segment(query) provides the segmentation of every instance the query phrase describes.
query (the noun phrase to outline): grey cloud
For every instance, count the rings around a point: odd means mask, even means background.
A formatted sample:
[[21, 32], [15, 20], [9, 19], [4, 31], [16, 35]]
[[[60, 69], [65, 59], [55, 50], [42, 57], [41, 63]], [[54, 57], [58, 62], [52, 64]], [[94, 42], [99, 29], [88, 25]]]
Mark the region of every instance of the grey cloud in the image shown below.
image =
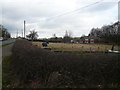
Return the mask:
[[101, 12], [109, 10], [118, 4], [116, 3], [118, 2], [102, 2], [97, 4], [96, 4], [92, 6], [86, 8], [80, 11], [80, 12], [84, 13], [88, 12], [86, 13], [94, 13]]
[[[82, 34], [88, 33], [91, 28], [92, 27], [96, 27], [102, 25], [103, 21], [104, 20], [100, 20], [100, 18], [102, 19], [108, 17], [105, 22], [106, 23], [113, 21], [114, 21], [114, 19], [110, 20], [108, 19], [116, 16], [115, 13], [110, 13], [110, 11], [116, 4], [116, 2], [104, 2], [100, 4], [96, 5], [90, 7], [77, 12], [77, 13], [70, 14], [63, 16], [57, 17], [50, 20], [48, 19], [50, 18], [65, 12], [68, 10], [71, 11], [75, 9], [76, 8], [80, 8], [78, 7], [86, 5], [88, 4], [81, 3], [77, 3], [72, 6], [70, 6], [68, 0], [67, 1], [65, 0], [66, 4], [62, 5], [62, 3], [59, 5], [56, 0], [49, 0], [37, 2], [35, 2], [31, 0], [28, 1], [30, 2], [23, 2], [23, 1], [19, 3], [18, 2], [14, 2], [4, 3], [3, 6], [3, 24], [9, 29], [11, 33], [14, 32], [16, 33], [16, 29], [20, 29], [19, 30], [23, 29], [23, 20], [26, 20], [26, 26], [27, 32], [28, 34], [31, 29], [36, 29], [36, 31], [38, 31], [42, 37], [52, 36], [52, 33], [59, 33], [59, 35], [63, 35], [65, 30], [68, 29], [74, 30], [76, 36], [78, 36]], [[109, 11], [110, 16], [104, 15], [106, 14], [105, 11]], [[74, 2], [79, 1], [77, 0], [70, 0]], [[59, 0], [57, 1], [61, 2]], [[92, 2], [87, 3], [89, 4], [90, 3]], [[69, 7], [66, 6], [69, 5]], [[95, 12], [94, 13], [94, 14], [91, 13]], [[98, 15], [98, 17], [95, 16]], [[90, 20], [93, 19], [95, 20]], [[72, 5], [72, 3], [70, 4]], [[99, 11], [99, 15], [98, 13]], [[86, 26], [87, 24], [87, 28]]]
[[56, 15], [57, 13], [61, 11], [61, 9], [56, 8], [56, 5], [52, 5], [52, 1], [51, 3], [44, 3], [40, 4], [32, 3], [33, 2], [29, 3], [23, 3], [23, 2], [19, 4], [19, 3], [12, 2], [10, 3], [4, 4], [3, 7], [3, 13], [4, 17], [7, 17], [13, 19], [20, 19], [25, 18], [40, 17], [47, 17], [45, 18], [50, 17]]
[[102, 3], [101, 3], [95, 6], [96, 7], [92, 6], [94, 7], [90, 10], [95, 11], [102, 11], [110, 9], [116, 5], [118, 3], [114, 2], [104, 2]]

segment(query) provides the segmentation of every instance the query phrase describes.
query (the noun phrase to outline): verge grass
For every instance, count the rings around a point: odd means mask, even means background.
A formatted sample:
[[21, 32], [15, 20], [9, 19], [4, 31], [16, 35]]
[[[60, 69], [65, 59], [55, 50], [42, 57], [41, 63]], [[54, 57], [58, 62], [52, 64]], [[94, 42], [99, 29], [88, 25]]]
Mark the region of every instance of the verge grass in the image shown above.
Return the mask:
[[9, 85], [10, 83], [9, 73], [10, 71], [10, 56], [7, 56], [3, 58], [2, 65], [2, 86], [3, 88]]

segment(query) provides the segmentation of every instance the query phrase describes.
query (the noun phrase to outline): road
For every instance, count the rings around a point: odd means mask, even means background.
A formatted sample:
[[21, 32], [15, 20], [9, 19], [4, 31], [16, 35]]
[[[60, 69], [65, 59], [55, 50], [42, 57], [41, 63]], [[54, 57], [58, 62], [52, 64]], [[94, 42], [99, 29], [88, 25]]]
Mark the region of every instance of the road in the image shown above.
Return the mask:
[[[11, 53], [11, 49], [13, 44], [8, 45], [3, 47], [0, 47], [0, 65], [2, 61], [2, 59], [4, 56], [9, 56]], [[8, 44], [14, 42], [15, 42], [16, 39], [9, 39], [5, 41], [0, 41], [0, 45], [3, 45]]]
[[14, 42], [15, 42], [16, 39], [7, 39], [9, 40], [1, 41], [0, 40], [0, 45], [3, 45], [8, 44]]
[[[2, 59], [3, 57], [11, 55], [11, 49], [13, 45], [14, 44], [12, 44], [2, 47], [0, 47], [0, 65], [2, 61]], [[0, 45], [3, 45], [8, 44], [16, 41], [14, 40], [16, 39], [11, 39], [4, 41], [0, 42]]]

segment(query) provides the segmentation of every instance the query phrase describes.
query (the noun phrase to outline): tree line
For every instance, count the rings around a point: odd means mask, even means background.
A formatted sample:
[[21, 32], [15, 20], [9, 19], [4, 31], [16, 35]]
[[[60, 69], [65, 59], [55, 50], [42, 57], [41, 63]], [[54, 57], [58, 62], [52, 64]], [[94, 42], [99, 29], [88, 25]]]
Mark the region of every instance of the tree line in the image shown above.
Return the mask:
[[4, 38], [2, 39], [4, 40], [10, 38], [11, 36], [7, 29], [8, 28], [6, 28], [2, 25], [0, 25], [0, 37]]
[[[66, 30], [65, 34], [62, 39], [62, 37], [57, 37], [56, 34], [53, 34], [53, 37], [52, 37], [48, 39], [39, 40], [39, 41], [52, 42], [63, 42], [67, 43], [71, 41], [72, 37], [72, 33], [73, 32], [69, 31]], [[36, 41], [34, 40], [38, 41], [38, 39], [37, 39], [39, 35], [38, 34], [35, 30], [34, 30], [30, 31], [30, 32], [27, 36], [26, 34], [27, 39], [32, 40], [33, 40]]]
[[105, 41], [103, 42], [110, 43], [115, 43], [120, 44], [120, 22], [119, 21], [111, 25], [105, 25], [100, 28], [92, 28], [88, 36], [91, 36], [99, 38], [103, 40]]
[[[113, 23], [115, 24], [109, 25], [105, 25], [100, 28], [92, 28], [89, 34], [87, 35], [90, 36], [97, 38], [100, 38], [96, 40], [100, 40], [97, 42], [108, 43], [115, 43], [120, 44], [120, 22], [119, 21], [117, 22]], [[48, 39], [44, 39], [41, 41], [56, 42], [62, 42], [67, 43], [72, 42], [70, 41], [75, 39], [78, 40], [78, 37], [77, 39], [72, 37], [72, 32], [71, 31], [67, 31], [66, 29], [65, 35], [62, 37], [57, 37], [56, 34], [53, 34], [53, 37], [52, 37]], [[38, 35], [36, 31], [34, 30], [29, 32], [31, 33], [28, 35], [27, 36], [28, 39], [31, 40], [37, 40]], [[82, 35], [79, 39], [79, 41], [81, 37], [83, 37]]]

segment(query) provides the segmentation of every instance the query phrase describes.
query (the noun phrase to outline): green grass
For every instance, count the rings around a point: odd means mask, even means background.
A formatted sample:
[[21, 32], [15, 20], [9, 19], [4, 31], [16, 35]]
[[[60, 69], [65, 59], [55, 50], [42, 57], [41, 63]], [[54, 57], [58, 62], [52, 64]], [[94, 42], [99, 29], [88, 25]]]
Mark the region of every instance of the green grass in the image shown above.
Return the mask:
[[2, 65], [2, 80], [3, 86], [2, 84], [3, 88], [10, 84], [9, 71], [10, 73], [10, 64], [9, 66], [10, 60], [10, 56], [7, 56], [3, 58]]

